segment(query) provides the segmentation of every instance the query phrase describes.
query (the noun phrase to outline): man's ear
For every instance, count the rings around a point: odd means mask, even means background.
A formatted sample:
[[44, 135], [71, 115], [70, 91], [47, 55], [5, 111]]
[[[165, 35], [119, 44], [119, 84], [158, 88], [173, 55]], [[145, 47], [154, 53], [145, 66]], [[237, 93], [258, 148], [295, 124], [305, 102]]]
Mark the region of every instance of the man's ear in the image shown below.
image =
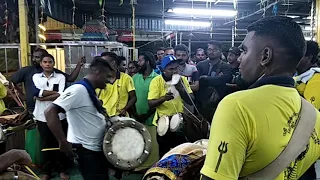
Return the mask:
[[272, 48], [268, 47], [265, 47], [262, 51], [261, 61], [260, 62], [261, 66], [266, 66], [271, 63], [273, 55], [273, 53], [274, 53]]

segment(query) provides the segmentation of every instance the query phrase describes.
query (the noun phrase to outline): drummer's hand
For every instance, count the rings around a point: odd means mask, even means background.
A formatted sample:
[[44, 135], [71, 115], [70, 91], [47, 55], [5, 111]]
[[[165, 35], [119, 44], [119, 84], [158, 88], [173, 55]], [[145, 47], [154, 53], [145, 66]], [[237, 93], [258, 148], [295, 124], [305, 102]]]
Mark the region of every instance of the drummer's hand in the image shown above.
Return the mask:
[[70, 157], [75, 157], [75, 153], [73, 152], [71, 143], [70, 143], [65, 139], [66, 140], [59, 141], [59, 145], [60, 151], [66, 153], [67, 156]]
[[173, 93], [169, 92], [165, 94], [167, 95], [164, 96], [165, 101], [169, 101], [173, 99], [174, 99]]
[[126, 110], [123, 109], [121, 110], [119, 115], [123, 117], [126, 116]]
[[83, 56], [79, 59], [78, 64], [78, 65], [83, 66], [86, 62], [86, 58], [87, 57]]
[[16, 164], [24, 165], [28, 165], [32, 163], [32, 160], [30, 156], [25, 150], [14, 149], [10, 151], [14, 151], [12, 153], [14, 154], [17, 159], [15, 163]]

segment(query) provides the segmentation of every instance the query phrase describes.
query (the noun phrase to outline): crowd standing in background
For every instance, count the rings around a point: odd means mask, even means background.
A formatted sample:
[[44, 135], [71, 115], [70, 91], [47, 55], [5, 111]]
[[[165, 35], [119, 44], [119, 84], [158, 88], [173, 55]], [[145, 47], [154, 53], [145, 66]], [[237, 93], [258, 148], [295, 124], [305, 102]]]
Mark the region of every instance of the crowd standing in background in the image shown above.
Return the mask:
[[[143, 124], [151, 136], [151, 150], [146, 161], [134, 170], [145, 173], [151, 166], [160, 168], [166, 161], [161, 158], [172, 149], [189, 141], [184, 130], [182, 120], [187, 121], [186, 115], [191, 115], [196, 118], [201, 117], [212, 124], [207, 152], [196, 165], [202, 164], [197, 171], [203, 180], [218, 179], [236, 179], [250, 175], [264, 168], [278, 156], [289, 141], [297, 124], [301, 106], [300, 95], [317, 109], [317, 121], [309, 143], [303, 152], [278, 176], [279, 180], [299, 179], [316, 179], [314, 163], [320, 156], [319, 124], [320, 96], [318, 92], [320, 87], [320, 69], [317, 65], [318, 61], [319, 45], [313, 41], [305, 42], [300, 26], [290, 18], [277, 16], [260, 19], [249, 26], [247, 36], [239, 47], [230, 47], [225, 58], [221, 42], [209, 41], [207, 49], [197, 48], [193, 58], [188, 48], [182, 44], [165, 48], [159, 47], [156, 52], [140, 52], [137, 59], [130, 60], [111, 52], [104, 52], [99, 56], [93, 58], [87, 75], [81, 80], [66, 88], [66, 82], [74, 82], [85, 62], [81, 57], [76, 67], [70, 75], [54, 68], [55, 60], [46, 50], [37, 49], [33, 52], [32, 65], [20, 69], [8, 80], [16, 86], [23, 83], [25, 88], [25, 98], [28, 110], [32, 111], [37, 123], [37, 130], [29, 131], [26, 137], [26, 150], [31, 156], [33, 163], [43, 165], [44, 180], [50, 179], [53, 170], [57, 171], [63, 180], [68, 180], [68, 157], [78, 156], [79, 169], [84, 179], [108, 179], [108, 170], [116, 168], [109, 163], [102, 150], [103, 139], [108, 127], [122, 117], [130, 117]], [[0, 157], [0, 173], [6, 165], [15, 162], [30, 163], [30, 158], [25, 151], [10, 151]], [[7, 94], [7, 88], [0, 80], [0, 116], [6, 107], [3, 101]], [[41, 151], [42, 149], [59, 147], [63, 154], [59, 151]], [[16, 159], [2, 161], [1, 158], [7, 158], [17, 154]], [[121, 179], [121, 172], [117, 171], [114, 177]], [[180, 160], [169, 158], [170, 162], [175, 162]], [[173, 118], [178, 124], [172, 125]], [[18, 88], [19, 93], [23, 95], [23, 91]]]

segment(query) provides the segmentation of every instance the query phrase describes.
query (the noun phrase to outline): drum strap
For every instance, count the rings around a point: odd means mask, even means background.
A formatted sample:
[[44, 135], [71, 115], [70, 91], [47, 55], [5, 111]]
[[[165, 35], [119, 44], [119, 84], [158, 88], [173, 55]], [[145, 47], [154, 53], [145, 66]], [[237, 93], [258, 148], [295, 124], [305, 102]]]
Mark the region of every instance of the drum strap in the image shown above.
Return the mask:
[[245, 177], [240, 178], [240, 180], [268, 180], [275, 179], [284, 169], [288, 167], [290, 163], [296, 159], [305, 149], [314, 130], [315, 122], [316, 124], [317, 115], [316, 111], [312, 104], [307, 101], [301, 97], [301, 107], [298, 118], [296, 122], [296, 127], [293, 132], [292, 136], [287, 145], [277, 158], [268, 165], [262, 169], [252, 174]]
[[[200, 114], [200, 113], [195, 104], [193, 100], [187, 90], [183, 82], [181, 82], [182, 85], [187, 95], [195, 109], [198, 114]], [[198, 119], [195, 115], [188, 110], [188, 108], [184, 107], [186, 110], [194, 116], [196, 117], [196, 120], [197, 118], [200, 122], [201, 120]]]
[[11, 84], [13, 88], [11, 90], [8, 86], [7, 89], [10, 95], [18, 105], [19, 106], [24, 108], [25, 110], [26, 108], [23, 103], [19, 97], [18, 93], [13, 83], [11, 83]]

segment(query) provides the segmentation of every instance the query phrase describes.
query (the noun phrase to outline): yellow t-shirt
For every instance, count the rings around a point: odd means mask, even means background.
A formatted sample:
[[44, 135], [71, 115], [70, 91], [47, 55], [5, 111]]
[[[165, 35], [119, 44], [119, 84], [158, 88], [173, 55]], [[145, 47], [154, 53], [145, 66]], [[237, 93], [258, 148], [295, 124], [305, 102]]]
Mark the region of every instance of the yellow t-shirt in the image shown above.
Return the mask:
[[[181, 97], [180, 96], [176, 98], [169, 101], [163, 102], [160, 106], [156, 107], [156, 112], [154, 118], [153, 125], [157, 125], [156, 121], [157, 121], [159, 117], [166, 115], [167, 116], [171, 116], [177, 113], [177, 112], [182, 113], [183, 111], [183, 101]], [[166, 83], [162, 76], [156, 76], [151, 82], [149, 87], [148, 100], [151, 100], [158, 99], [166, 94], [168, 91], [169, 86]], [[188, 93], [191, 95], [192, 91], [188, 82], [186, 78], [185, 77], [181, 77], [186, 88]]]
[[[208, 150], [204, 166], [201, 171], [202, 174], [210, 178], [220, 180], [236, 180], [240, 177], [246, 176], [256, 172], [271, 163], [283, 150], [291, 138], [300, 109], [301, 103], [300, 96], [296, 89], [287, 87], [272, 85], [265, 85], [256, 88], [238, 92], [225, 97], [220, 103], [213, 118], [210, 135]], [[319, 138], [320, 122], [320, 115], [319, 112], [314, 132], [305, 151], [286, 169], [275, 179], [280, 180], [298, 179], [319, 157], [320, 153], [320, 142]]]
[[301, 82], [300, 84], [296, 84], [296, 88], [301, 96], [302, 96], [308, 101], [316, 107], [316, 109], [320, 110], [320, 92], [319, 94], [320, 86], [320, 73], [315, 73], [311, 79], [305, 84]]
[[97, 89], [96, 92], [99, 96], [99, 99], [103, 101], [103, 107], [106, 109], [107, 113], [110, 117], [119, 115], [121, 110], [126, 106], [129, 99], [129, 92], [133, 91], [136, 89], [134, 87], [132, 78], [128, 75], [124, 73], [120, 72], [120, 78], [117, 78], [115, 82], [112, 84], [106, 84], [106, 88], [100, 91], [100, 89]]
[[5, 86], [0, 82], [0, 116], [6, 108], [5, 109], [5, 104], [3, 100], [3, 97], [4, 99], [7, 95], [7, 90]]

